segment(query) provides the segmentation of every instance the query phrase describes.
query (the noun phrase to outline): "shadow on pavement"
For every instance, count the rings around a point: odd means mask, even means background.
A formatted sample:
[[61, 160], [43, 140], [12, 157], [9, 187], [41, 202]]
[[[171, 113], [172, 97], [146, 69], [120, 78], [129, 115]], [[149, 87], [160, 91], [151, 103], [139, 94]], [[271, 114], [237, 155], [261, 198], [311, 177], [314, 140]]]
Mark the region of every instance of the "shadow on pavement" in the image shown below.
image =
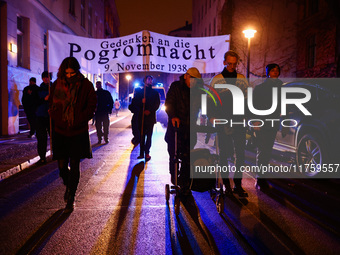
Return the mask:
[[70, 213], [64, 213], [64, 209], [61, 209], [57, 211], [46, 221], [42, 225], [26, 242], [17, 252], [16, 254], [38, 254], [47, 242], [56, 231], [60, 228], [70, 215]]

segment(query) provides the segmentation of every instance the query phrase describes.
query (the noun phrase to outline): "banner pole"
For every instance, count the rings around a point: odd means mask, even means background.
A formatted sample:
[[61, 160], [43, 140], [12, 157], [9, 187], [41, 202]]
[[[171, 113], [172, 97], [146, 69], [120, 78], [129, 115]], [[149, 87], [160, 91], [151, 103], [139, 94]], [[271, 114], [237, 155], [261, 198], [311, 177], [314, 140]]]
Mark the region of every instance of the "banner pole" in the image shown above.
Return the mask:
[[[144, 131], [144, 122], [145, 116], [144, 112], [145, 110], [145, 106], [146, 102], [143, 102], [142, 117], [141, 133], [141, 137], [140, 142], [144, 143], [143, 144], [143, 150], [144, 148], [143, 154], [145, 151], [145, 140], [143, 135]], [[147, 64], [150, 69], [150, 59], [149, 54], [145, 54], [143, 57], [143, 64]], [[143, 95], [144, 93], [143, 99], [147, 100], [146, 99], [146, 92], [145, 79], [145, 75], [143, 79], [144, 83], [144, 88]], [[148, 35], [150, 38], [150, 34], [149, 31], [145, 30], [143, 30], [142, 32], [142, 36], [144, 39], [144, 36]], [[147, 71], [145, 69], [144, 73], [146, 74]], [[144, 42], [143, 40], [143, 44], [146, 44], [145, 40]]]
[[[48, 29], [46, 34], [47, 40], [47, 71], [50, 79], [48, 87], [48, 92], [50, 97], [51, 87], [51, 77], [49, 71], [49, 33]], [[52, 157], [53, 159], [53, 139], [52, 135], [53, 133], [52, 129], [53, 129], [52, 125], [52, 121], [50, 115], [49, 116], [49, 124], [50, 128], [49, 132], [50, 142], [50, 149]], [[47, 100], [50, 101], [50, 98]]]

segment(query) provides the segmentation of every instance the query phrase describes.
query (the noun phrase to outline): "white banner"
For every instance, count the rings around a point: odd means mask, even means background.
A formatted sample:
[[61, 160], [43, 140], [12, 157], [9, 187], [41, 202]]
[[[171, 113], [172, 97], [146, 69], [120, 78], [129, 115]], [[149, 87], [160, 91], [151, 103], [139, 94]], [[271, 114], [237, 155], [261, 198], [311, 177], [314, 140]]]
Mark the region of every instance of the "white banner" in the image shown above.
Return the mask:
[[78, 59], [82, 69], [86, 72], [95, 74], [104, 73], [112, 73], [135, 72], [147, 71], [173, 73], [185, 73], [187, 69], [194, 66], [198, 68], [201, 73], [207, 73], [220, 72], [223, 68], [223, 61], [224, 53], [229, 50], [230, 35], [194, 38], [192, 37], [173, 37], [147, 31], [143, 31], [127, 36], [116, 38], [94, 39], [85, 37], [81, 37], [53, 31], [48, 31], [48, 38], [49, 69], [52, 73], [57, 71], [63, 59], [69, 56], [73, 56]]

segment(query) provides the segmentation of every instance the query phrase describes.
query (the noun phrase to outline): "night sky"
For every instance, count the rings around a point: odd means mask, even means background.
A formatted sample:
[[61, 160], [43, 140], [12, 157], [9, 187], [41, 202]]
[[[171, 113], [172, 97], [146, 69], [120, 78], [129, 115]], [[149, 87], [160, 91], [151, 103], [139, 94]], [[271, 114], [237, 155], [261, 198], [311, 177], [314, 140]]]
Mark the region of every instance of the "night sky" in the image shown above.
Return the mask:
[[147, 30], [163, 34], [167, 34], [171, 31], [184, 26], [186, 21], [192, 22], [192, 0], [119, 0], [115, 0], [120, 21], [120, 35], [123, 36], [135, 33], [143, 30]]

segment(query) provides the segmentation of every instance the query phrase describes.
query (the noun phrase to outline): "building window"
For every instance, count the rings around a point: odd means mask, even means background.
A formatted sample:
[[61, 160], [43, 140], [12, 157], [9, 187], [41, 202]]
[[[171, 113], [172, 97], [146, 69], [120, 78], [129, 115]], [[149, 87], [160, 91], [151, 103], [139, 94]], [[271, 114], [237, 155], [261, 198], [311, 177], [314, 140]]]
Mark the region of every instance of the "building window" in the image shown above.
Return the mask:
[[47, 71], [48, 70], [48, 66], [47, 51], [47, 34], [44, 34], [44, 71]]
[[319, 5], [319, 0], [309, 0], [308, 3], [308, 16], [310, 16], [318, 12], [319, 8], [318, 9]]
[[85, 0], [81, 0], [81, 25], [84, 29], [85, 27]]
[[316, 54], [316, 39], [314, 34], [307, 39], [307, 67], [310, 68], [314, 67], [316, 59], [315, 60]]
[[92, 5], [89, 5], [88, 12], [88, 32], [91, 37], [92, 35]]
[[28, 69], [30, 68], [30, 60], [29, 49], [30, 41], [29, 32], [30, 34], [29, 27], [29, 19], [21, 16], [17, 16], [17, 66], [19, 66]]
[[70, 0], [69, 3], [69, 13], [73, 16], [75, 16], [75, 0]]

